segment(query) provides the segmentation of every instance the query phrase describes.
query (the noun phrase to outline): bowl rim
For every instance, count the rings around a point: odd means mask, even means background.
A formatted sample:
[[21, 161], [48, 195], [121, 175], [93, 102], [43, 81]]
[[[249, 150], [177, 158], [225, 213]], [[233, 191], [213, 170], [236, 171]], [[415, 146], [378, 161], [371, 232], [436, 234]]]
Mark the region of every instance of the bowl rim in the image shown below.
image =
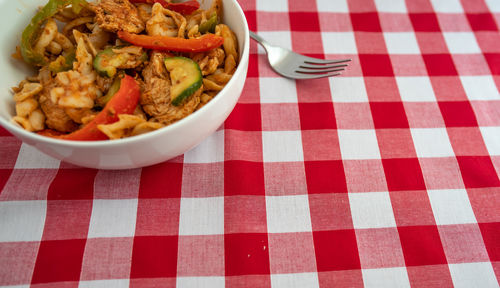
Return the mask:
[[[173, 123], [156, 130], [136, 136], [113, 140], [97, 140], [93, 141], [71, 140], [64, 140], [40, 135], [25, 130], [21, 127], [2, 117], [0, 117], [0, 125], [13, 134], [19, 134], [24, 139], [28, 139], [34, 142], [42, 142], [46, 144], [53, 144], [61, 146], [66, 146], [74, 148], [118, 147], [127, 145], [134, 142], [141, 142], [153, 139], [160, 134], [167, 133], [195, 120], [199, 112], [210, 109], [223, 99], [223, 97], [215, 97], [198, 110], [194, 112], [182, 119]], [[250, 46], [249, 44], [250, 40], [248, 22], [239, 2], [236, 0], [225, 0], [235, 3], [236, 11], [243, 21], [244, 31], [243, 47], [240, 50], [240, 61], [233, 75], [227, 84], [218, 94], [228, 91], [230, 86], [234, 85], [238, 78], [247, 71], [243, 71], [245, 64], [242, 65], [242, 62], [248, 62]]]

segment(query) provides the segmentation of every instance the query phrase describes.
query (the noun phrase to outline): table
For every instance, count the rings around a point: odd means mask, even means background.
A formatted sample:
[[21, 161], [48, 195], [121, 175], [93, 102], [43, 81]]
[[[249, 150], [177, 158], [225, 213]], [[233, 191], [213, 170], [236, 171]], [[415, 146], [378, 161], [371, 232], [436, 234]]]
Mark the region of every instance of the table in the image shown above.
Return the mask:
[[242, 97], [224, 125], [199, 146], [175, 159], [151, 167], [120, 171], [84, 169], [50, 158], [23, 144], [4, 130], [0, 130], [0, 286], [30, 287], [293, 287], [499, 287], [500, 268], [500, 0], [316, 0], [240, 0], [251, 28], [269, 41], [316, 57], [337, 58], [350, 57], [353, 61], [341, 77], [308, 81], [294, 81], [278, 77], [268, 66], [262, 49], [252, 42], [248, 77]]

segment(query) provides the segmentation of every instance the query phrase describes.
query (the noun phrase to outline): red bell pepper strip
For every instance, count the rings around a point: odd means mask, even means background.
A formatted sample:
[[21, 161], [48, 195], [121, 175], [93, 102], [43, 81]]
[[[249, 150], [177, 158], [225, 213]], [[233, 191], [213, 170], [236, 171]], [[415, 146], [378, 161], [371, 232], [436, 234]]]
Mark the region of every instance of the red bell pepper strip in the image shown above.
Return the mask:
[[[119, 120], [118, 115], [121, 114], [131, 114], [134, 112], [140, 97], [140, 88], [138, 83], [130, 76], [126, 75], [121, 81], [120, 89], [118, 91], [109, 101], [101, 112], [90, 122], [80, 129], [69, 134], [59, 136], [55, 136], [55, 138], [67, 140], [93, 141], [98, 140], [106, 140], [109, 138], [97, 128], [98, 125], [103, 124], [110, 124]], [[41, 135], [51, 136], [50, 133], [45, 134], [40, 132]]]
[[221, 46], [224, 41], [223, 37], [212, 34], [205, 34], [199, 38], [191, 39], [187, 39], [175, 37], [163, 36], [153, 36], [133, 34], [125, 31], [119, 31], [117, 36], [121, 39], [134, 45], [143, 47], [149, 49], [164, 51], [187, 52], [202, 52], [211, 50]]
[[194, 0], [178, 3], [170, 3], [165, 0], [130, 0], [131, 3], [145, 3], [149, 4], [160, 3], [163, 7], [179, 13], [185, 15], [189, 15], [193, 13], [195, 11], [199, 9], [200, 5], [199, 1]]

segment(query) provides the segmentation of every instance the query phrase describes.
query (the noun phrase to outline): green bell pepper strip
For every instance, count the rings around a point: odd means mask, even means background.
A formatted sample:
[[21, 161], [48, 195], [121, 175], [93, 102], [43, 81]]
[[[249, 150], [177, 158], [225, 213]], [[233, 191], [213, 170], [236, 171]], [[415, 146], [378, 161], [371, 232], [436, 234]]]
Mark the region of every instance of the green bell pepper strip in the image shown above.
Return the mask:
[[74, 12], [81, 10], [81, 8], [85, 0], [49, 0], [47, 4], [32, 18], [30, 23], [24, 30], [22, 34], [21, 45], [21, 53], [24, 60], [27, 64], [42, 66], [46, 64], [46, 60], [44, 55], [37, 53], [33, 50], [33, 46], [37, 36], [38, 36], [46, 20], [52, 17], [62, 9], [71, 4], [73, 5]]

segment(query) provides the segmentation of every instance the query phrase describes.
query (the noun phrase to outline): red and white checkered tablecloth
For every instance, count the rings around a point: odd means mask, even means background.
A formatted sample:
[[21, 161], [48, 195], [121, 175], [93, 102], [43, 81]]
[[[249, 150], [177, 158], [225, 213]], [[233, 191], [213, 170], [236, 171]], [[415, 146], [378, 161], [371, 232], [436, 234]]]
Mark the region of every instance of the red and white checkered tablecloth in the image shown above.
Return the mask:
[[173, 160], [143, 169], [108, 171], [79, 168], [45, 156], [0, 129], [0, 286], [31, 287], [341, 287], [499, 287], [500, 268], [500, 0], [240, 0], [251, 28], [271, 42], [317, 57], [354, 59], [342, 77], [309, 81], [294, 81], [278, 77], [268, 66], [263, 50], [252, 43], [248, 78], [241, 99], [225, 124], [198, 147]]

